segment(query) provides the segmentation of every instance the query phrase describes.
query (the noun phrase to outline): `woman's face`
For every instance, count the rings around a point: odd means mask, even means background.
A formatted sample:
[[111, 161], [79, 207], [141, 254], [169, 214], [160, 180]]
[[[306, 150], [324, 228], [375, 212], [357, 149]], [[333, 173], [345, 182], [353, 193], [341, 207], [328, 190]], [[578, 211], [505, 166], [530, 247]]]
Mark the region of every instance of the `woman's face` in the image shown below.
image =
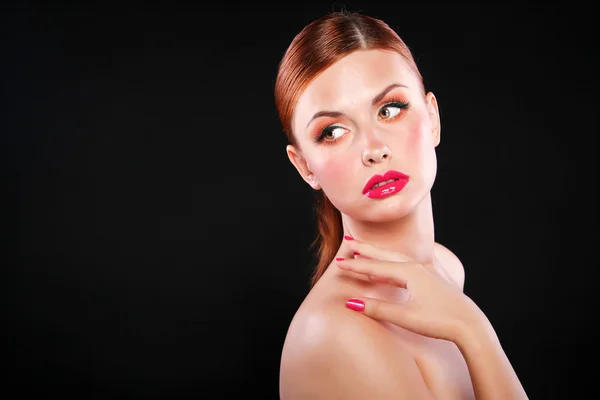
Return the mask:
[[[440, 139], [440, 125], [436, 98], [430, 93], [424, 96], [420, 82], [399, 54], [380, 50], [354, 51], [331, 66], [309, 84], [297, 102], [292, 123], [297, 146], [287, 146], [288, 156], [303, 178], [315, 189], [322, 189], [335, 207], [344, 214], [363, 221], [382, 222], [408, 214], [429, 192], [435, 179], [437, 165], [435, 151]], [[408, 181], [401, 179], [378, 190], [364, 187], [375, 174], [383, 175], [390, 170], [397, 171], [408, 176]]]

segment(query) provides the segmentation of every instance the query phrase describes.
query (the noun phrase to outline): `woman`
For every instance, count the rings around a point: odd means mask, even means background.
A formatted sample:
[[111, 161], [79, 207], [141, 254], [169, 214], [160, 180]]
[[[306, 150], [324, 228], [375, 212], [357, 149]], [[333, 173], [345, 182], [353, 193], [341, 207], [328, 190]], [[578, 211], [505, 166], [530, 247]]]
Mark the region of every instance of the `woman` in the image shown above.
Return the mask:
[[441, 127], [437, 102], [434, 95], [425, 91], [420, 73], [408, 48], [393, 30], [382, 21], [355, 13], [331, 13], [309, 24], [293, 40], [281, 61], [275, 87], [275, 101], [281, 121], [290, 143], [286, 149], [290, 160], [301, 176], [319, 195], [319, 258], [310, 293], [297, 311], [289, 328], [282, 354], [280, 376], [280, 395], [282, 399], [521, 399], [527, 396], [502, 349], [491, 325], [483, 313], [463, 292], [464, 274], [461, 262], [450, 250], [435, 242], [430, 191], [436, 176], [435, 148], [440, 142]]

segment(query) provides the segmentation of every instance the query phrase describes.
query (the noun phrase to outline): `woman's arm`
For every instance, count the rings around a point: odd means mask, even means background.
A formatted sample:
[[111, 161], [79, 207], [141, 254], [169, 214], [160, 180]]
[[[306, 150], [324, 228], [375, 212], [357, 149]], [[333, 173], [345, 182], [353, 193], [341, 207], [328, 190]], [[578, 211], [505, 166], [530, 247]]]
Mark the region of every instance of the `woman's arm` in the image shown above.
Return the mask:
[[[528, 399], [527, 395], [502, 348], [498, 338], [492, 326], [482, 312], [478, 312], [476, 318], [456, 324], [454, 328], [446, 330], [448, 337], [442, 337], [455, 343], [464, 357], [471, 377], [473, 389], [477, 400], [513, 400]], [[362, 299], [365, 308], [361, 312], [376, 320], [388, 321], [397, 325], [407, 327], [406, 321], [411, 317], [399, 310], [404, 304], [387, 303], [376, 299]], [[376, 269], [371, 269], [371, 276], [377, 276]]]
[[[472, 380], [472, 385], [477, 399], [528, 399], [526, 394], [503, 350], [491, 324], [480, 308], [453, 283], [441, 276], [437, 270], [430, 265], [408, 260], [403, 260], [401, 255], [389, 253], [360, 241], [353, 240], [348, 242], [347, 254], [349, 258], [336, 260], [338, 267], [343, 270], [368, 276], [372, 281], [385, 283], [405, 289], [408, 294], [401, 303], [391, 303], [376, 299], [362, 298], [349, 302], [349, 307], [361, 312], [377, 320], [383, 320], [425, 336], [451, 341], [455, 343], [461, 352], [467, 364]], [[361, 255], [357, 258], [351, 258], [355, 252]], [[363, 305], [357, 308], [352, 306], [358, 303]]]
[[471, 378], [475, 395], [478, 400], [505, 399], [524, 399], [528, 398], [501, 345], [499, 340], [493, 328], [487, 319], [483, 315], [469, 326], [463, 326], [459, 331], [455, 343], [461, 352], [467, 364]]
[[411, 352], [400, 343], [389, 341], [389, 333], [383, 333], [382, 325], [377, 322], [363, 319], [338, 304], [327, 304], [313, 313], [309, 320], [305, 321], [302, 327], [295, 327], [294, 331], [287, 339], [280, 372], [280, 400], [295, 400], [310, 399], [315, 400], [344, 399], [348, 400], [381, 399], [435, 400]]

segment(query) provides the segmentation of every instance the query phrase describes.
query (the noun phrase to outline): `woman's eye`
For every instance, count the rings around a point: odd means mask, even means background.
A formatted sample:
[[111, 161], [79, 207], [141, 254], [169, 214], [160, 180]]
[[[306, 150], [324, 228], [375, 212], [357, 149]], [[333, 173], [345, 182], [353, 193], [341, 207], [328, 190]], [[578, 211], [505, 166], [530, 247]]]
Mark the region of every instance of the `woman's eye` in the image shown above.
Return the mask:
[[322, 136], [322, 139], [325, 139], [329, 141], [336, 140], [336, 139], [344, 134], [346, 130], [345, 128], [334, 126], [332, 126], [325, 129]]
[[392, 105], [386, 105], [380, 109], [378, 116], [379, 119], [389, 119], [394, 117], [401, 112], [401, 107], [396, 106]]

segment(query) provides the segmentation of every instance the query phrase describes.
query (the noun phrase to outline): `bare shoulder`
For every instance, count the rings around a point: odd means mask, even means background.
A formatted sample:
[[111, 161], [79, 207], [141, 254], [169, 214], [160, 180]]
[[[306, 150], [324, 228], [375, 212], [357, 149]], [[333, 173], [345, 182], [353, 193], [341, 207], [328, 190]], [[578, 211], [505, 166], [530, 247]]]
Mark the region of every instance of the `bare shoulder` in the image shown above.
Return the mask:
[[282, 356], [280, 375], [280, 398], [284, 400], [305, 399], [328, 399], [335, 398], [354, 399], [377, 398], [413, 398], [426, 399], [432, 397], [412, 353], [397, 340], [393, 340], [389, 331], [380, 323], [364, 315], [345, 308], [343, 297], [338, 299], [334, 296], [319, 304], [312, 304], [297, 313], [290, 327]]
[[450, 250], [446, 247], [441, 244], [436, 242], [436, 255], [448, 273], [452, 278], [460, 287], [462, 289], [464, 289], [465, 275], [464, 267], [460, 259]]

